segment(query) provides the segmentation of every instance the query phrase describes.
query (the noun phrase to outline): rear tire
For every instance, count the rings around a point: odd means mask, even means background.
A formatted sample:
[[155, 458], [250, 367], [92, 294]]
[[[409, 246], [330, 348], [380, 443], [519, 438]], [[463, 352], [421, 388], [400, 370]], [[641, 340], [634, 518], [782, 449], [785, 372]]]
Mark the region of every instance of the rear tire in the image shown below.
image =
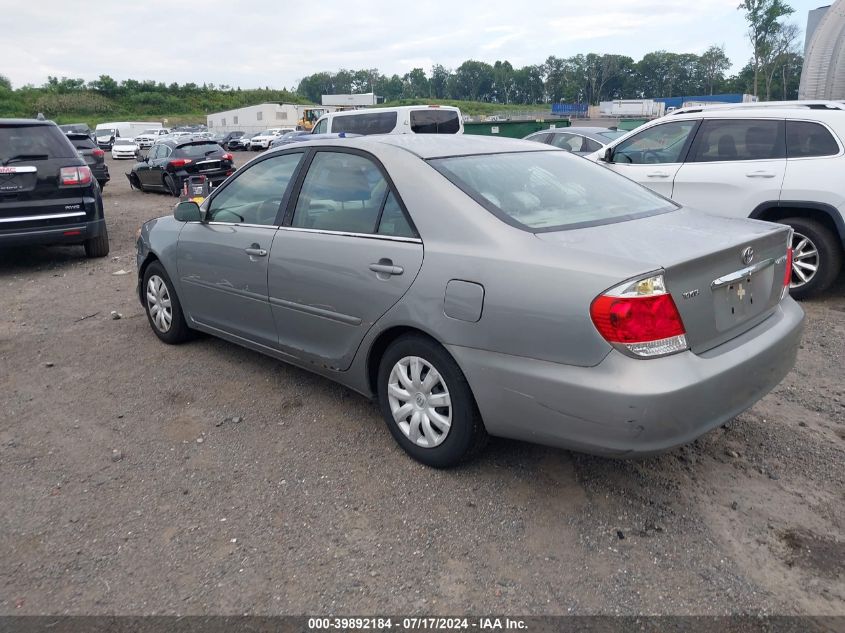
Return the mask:
[[164, 186], [168, 193], [175, 197], [179, 197], [179, 191], [173, 178], [169, 174], [165, 174], [163, 180]]
[[839, 275], [842, 267], [842, 249], [835, 236], [820, 222], [802, 217], [792, 217], [779, 220], [780, 223], [788, 225], [795, 231], [792, 244], [793, 252], [793, 265], [790, 293], [795, 299], [802, 300], [813, 296], [829, 288]]
[[[486, 445], [488, 437], [470, 387], [460, 368], [445, 348], [431, 339], [419, 334], [401, 336], [389, 346], [380, 361], [378, 377], [378, 401], [384, 420], [397, 443], [412, 457], [422, 463], [435, 468], [447, 468], [472, 458]], [[419, 368], [416, 380], [414, 376], [414, 366]], [[444, 425], [443, 420], [449, 420], [448, 426]]]
[[138, 177], [134, 172], [130, 176], [130, 183], [131, 187], [135, 188], [143, 192], [144, 189]]
[[181, 306], [170, 279], [163, 267], [158, 261], [153, 261], [145, 270], [142, 283], [142, 288], [145, 312], [152, 330], [160, 340], [171, 345], [182, 343], [191, 338], [191, 332], [186, 323]]
[[102, 233], [99, 236], [89, 239], [84, 242], [86, 257], [91, 258], [101, 258], [107, 256], [109, 253], [110, 248], [108, 234], [107, 230], [104, 225]]

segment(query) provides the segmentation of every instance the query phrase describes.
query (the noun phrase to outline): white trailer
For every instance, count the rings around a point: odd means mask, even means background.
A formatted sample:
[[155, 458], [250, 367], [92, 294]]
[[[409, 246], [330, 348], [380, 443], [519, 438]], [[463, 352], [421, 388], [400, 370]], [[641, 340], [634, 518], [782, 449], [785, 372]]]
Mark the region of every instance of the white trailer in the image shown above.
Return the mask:
[[275, 103], [265, 103], [207, 115], [207, 127], [210, 132], [221, 133], [241, 131], [247, 134], [260, 132], [272, 128], [292, 128], [310, 130], [316, 120], [326, 113], [336, 111], [336, 107]]
[[384, 98], [377, 96], [374, 92], [359, 94], [344, 94], [322, 95], [321, 102], [323, 106], [332, 106], [346, 108], [358, 108], [375, 106], [384, 101]]
[[617, 117], [657, 117], [662, 116], [665, 112], [665, 104], [651, 99], [631, 99], [627, 100], [602, 101], [599, 108], [602, 116]]

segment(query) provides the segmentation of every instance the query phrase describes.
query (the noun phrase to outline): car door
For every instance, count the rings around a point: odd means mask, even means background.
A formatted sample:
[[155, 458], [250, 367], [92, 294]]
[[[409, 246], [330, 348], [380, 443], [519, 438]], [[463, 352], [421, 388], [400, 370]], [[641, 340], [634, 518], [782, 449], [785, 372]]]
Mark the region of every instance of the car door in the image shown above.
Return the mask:
[[419, 271], [423, 256], [423, 245], [385, 171], [371, 156], [357, 151], [332, 148], [315, 151], [296, 198], [291, 200], [285, 224], [278, 232], [270, 253], [269, 272], [270, 303], [277, 325], [280, 347], [286, 352], [317, 365], [343, 370], [349, 367], [361, 341], [371, 326], [405, 294]]
[[696, 129], [699, 123], [699, 119], [687, 119], [653, 125], [619, 143], [613, 148], [612, 162], [606, 164], [614, 171], [646, 186], [666, 197], [672, 197], [674, 177], [683, 163]]
[[748, 217], [761, 203], [779, 200], [786, 168], [785, 126], [782, 119], [708, 119], [703, 121], [686, 160], [675, 176], [673, 199], [682, 204], [720, 215], [736, 217]]
[[289, 186], [303, 157], [303, 151], [274, 155], [250, 165], [208, 199], [204, 222], [187, 222], [180, 233], [177, 251], [177, 263], [183, 298], [183, 307], [193, 320], [209, 328], [274, 349], [278, 340], [275, 325], [268, 301], [267, 271], [268, 258], [280, 218], [279, 212]]
[[137, 167], [135, 171], [139, 181], [143, 185], [151, 185], [150, 174], [150, 170], [152, 162], [162, 147], [159, 145], [153, 145], [148, 152], [146, 161], [140, 161], [137, 163]]

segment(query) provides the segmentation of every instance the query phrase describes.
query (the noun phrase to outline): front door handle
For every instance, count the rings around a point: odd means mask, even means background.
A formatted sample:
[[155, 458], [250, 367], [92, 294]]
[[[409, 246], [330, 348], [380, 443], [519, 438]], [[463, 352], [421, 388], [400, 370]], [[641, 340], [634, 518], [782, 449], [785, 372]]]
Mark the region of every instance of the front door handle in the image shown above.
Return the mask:
[[401, 266], [397, 266], [392, 264], [391, 260], [386, 260], [382, 259], [377, 263], [371, 263], [368, 269], [381, 275], [386, 275], [390, 276], [403, 274], [404, 270]]
[[663, 172], [653, 172], [647, 174], [647, 177], [652, 178], [668, 178], [670, 174]]
[[250, 247], [243, 250], [252, 257], [263, 257], [267, 256], [268, 252], [267, 250], [263, 249], [256, 243], [255, 243]]
[[746, 177], [751, 178], [774, 178], [775, 174], [771, 172], [761, 171], [756, 171], [754, 172], [750, 172], [746, 174]]

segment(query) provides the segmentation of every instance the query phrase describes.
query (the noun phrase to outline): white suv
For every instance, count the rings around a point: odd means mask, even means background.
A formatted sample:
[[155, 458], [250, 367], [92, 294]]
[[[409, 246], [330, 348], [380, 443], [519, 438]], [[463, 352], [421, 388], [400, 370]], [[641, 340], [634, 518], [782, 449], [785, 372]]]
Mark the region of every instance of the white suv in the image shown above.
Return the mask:
[[794, 229], [791, 293], [797, 298], [806, 297], [829, 287], [841, 271], [845, 238], [845, 112], [842, 103], [797, 103], [790, 105], [766, 107], [698, 108], [665, 116], [636, 129], [588, 158], [604, 162], [608, 167], [684, 205], [715, 214], [736, 217], [748, 217], [787, 224]]

